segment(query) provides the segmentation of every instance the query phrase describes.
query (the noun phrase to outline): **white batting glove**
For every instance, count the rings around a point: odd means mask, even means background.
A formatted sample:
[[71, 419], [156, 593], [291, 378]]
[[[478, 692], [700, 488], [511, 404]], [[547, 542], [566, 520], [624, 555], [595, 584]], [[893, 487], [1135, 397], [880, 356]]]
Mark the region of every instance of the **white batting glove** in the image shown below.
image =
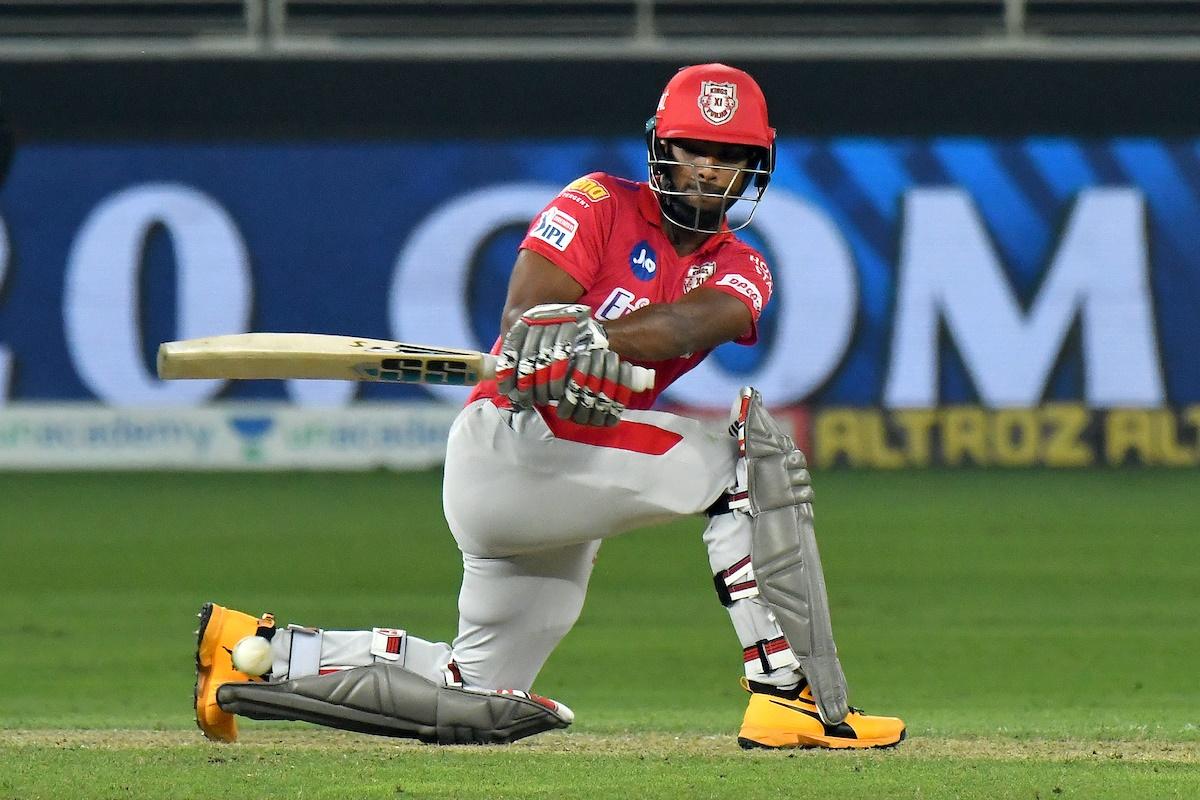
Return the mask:
[[606, 349], [595, 349], [576, 356], [561, 399], [557, 407], [557, 416], [587, 425], [608, 427], [616, 425], [635, 391], [632, 365], [620, 359], [616, 353]]
[[603, 327], [591, 317], [591, 308], [582, 304], [543, 304], [529, 308], [505, 335], [497, 360], [496, 375], [499, 391], [510, 398], [517, 406], [544, 405], [563, 396], [571, 363], [576, 354], [599, 348], [606, 348], [608, 343]]

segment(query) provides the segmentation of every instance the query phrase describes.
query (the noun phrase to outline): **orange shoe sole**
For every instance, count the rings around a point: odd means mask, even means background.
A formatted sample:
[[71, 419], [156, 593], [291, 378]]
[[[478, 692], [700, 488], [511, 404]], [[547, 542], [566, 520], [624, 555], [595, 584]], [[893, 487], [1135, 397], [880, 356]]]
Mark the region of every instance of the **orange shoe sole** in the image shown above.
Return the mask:
[[766, 749], [799, 748], [854, 749], [889, 748], [894, 747], [906, 738], [906, 729], [901, 730], [899, 738], [893, 741], [880, 739], [851, 739], [843, 737], [831, 737], [794, 733], [782, 733], [777, 730], [744, 728], [739, 732], [738, 743], [743, 749], [761, 748]]

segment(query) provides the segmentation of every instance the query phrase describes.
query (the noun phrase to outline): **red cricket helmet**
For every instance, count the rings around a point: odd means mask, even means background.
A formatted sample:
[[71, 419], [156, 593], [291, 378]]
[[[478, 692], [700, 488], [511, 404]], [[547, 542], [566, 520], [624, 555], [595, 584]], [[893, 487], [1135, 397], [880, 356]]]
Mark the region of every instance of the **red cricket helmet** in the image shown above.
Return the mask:
[[655, 133], [661, 139], [684, 138], [752, 146], [770, 150], [775, 144], [775, 130], [769, 126], [766, 101], [761, 89], [753, 78], [744, 71], [718, 63], [685, 67], [679, 70], [667, 85], [660, 99], [654, 118]]
[[[769, 126], [765, 97], [755, 80], [744, 71], [718, 63], [682, 67], [669, 81], [660, 98], [655, 114], [645, 125], [650, 188], [655, 192], [666, 219], [678, 226], [703, 233], [720, 233], [726, 212], [739, 198], [751, 204], [750, 216], [731, 230], [738, 230], [748, 225], [769, 183], [775, 164], [775, 130]], [[751, 147], [755, 154], [750, 163], [736, 169], [736, 174], [724, 193], [715, 194], [698, 187], [676, 186], [668, 174], [669, 168], [683, 166], [669, 156], [666, 142], [674, 139], [688, 139]], [[723, 201], [720, 211], [703, 211], [688, 202], [698, 197], [716, 198]], [[751, 182], [756, 190], [753, 196], [742, 196]]]

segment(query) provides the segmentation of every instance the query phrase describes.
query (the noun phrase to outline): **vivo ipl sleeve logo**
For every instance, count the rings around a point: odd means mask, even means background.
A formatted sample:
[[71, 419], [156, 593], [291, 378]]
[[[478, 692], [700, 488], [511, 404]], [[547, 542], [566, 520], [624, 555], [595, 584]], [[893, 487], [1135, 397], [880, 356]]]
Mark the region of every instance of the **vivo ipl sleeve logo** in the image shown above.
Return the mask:
[[655, 277], [657, 270], [657, 254], [648, 242], [643, 240], [638, 242], [630, 252], [629, 261], [630, 267], [635, 277], [642, 281], [650, 281]]
[[542, 213], [534, 227], [530, 232], [531, 237], [543, 240], [559, 251], [565, 251], [575, 235], [578, 225], [575, 218], [557, 208], [552, 206]]

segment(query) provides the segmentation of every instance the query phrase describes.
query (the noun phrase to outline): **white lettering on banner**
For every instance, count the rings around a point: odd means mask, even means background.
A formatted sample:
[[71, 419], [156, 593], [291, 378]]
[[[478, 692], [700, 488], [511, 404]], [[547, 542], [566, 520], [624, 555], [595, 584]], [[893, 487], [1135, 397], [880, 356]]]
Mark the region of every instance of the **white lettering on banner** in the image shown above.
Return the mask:
[[[9, 349], [0, 343], [0, 407], [6, 403], [10, 390], [12, 355]], [[10, 246], [7, 225], [4, 219], [0, 216], [0, 294], [2, 294], [10, 258]]]
[[894, 334], [884, 397], [887, 407], [926, 407], [938, 405], [938, 328], [944, 322], [983, 403], [993, 407], [1021, 407], [1038, 405], [1072, 323], [1078, 318], [1082, 331], [1085, 398], [1091, 406], [1161, 406], [1165, 399], [1149, 289], [1144, 200], [1140, 191], [1122, 188], [1094, 188], [1080, 193], [1043, 282], [1027, 314], [1021, 310], [970, 196], [958, 188], [912, 190], [905, 197]]
[[17, 402], [8, 406], [0, 417], [0, 470], [29, 469], [89, 469], [140, 468], [261, 470], [266, 469], [371, 469], [383, 466], [399, 469], [426, 468], [443, 462], [448, 432], [458, 408], [440, 403], [361, 403], [345, 409], [300, 409], [276, 403], [215, 403], [196, 408], [160, 409], [115, 409], [95, 403], [31, 404]]
[[65, 279], [64, 316], [68, 352], [83, 383], [99, 398], [115, 406], [174, 406], [199, 404], [215, 395], [224, 382], [210, 380], [161, 382], [148, 370], [142, 355], [142, 339], [138, 314], [138, 280], [148, 231], [160, 223], [171, 238], [176, 258], [176, 337], [181, 338], [245, 331], [249, 317], [251, 288], [247, 255], [241, 235], [225, 210], [213, 198], [184, 185], [155, 183], [135, 186], [109, 196], [87, 217], [69, 252]]
[[91, 467], [162, 464], [158, 459], [168, 454], [170, 459], [184, 463], [201, 462], [210, 455], [215, 437], [214, 428], [203, 419], [182, 417], [179, 412], [152, 409], [121, 411], [91, 404], [39, 405], [16, 403], [7, 408], [0, 422], [0, 468]]
[[825, 212], [791, 192], [773, 187], [768, 200], [756, 212], [752, 229], [762, 237], [775, 269], [775, 294], [772, 302], [778, 305], [775, 335], [761, 366], [750, 374], [735, 375], [725, 371], [713, 357], [705, 360], [666, 391], [671, 401], [702, 408], [725, 408], [741, 387], [752, 383], [772, 405], [802, 401], [831, 377], [846, 353], [852, 335], [857, 309], [857, 273], [852, 255], [838, 228]]
[[[503, 184], [465, 194], [441, 206], [417, 225], [397, 258], [388, 303], [389, 318], [394, 337], [399, 341], [488, 350], [493, 342], [479, 342], [472, 331], [467, 298], [467, 285], [472, 258], [483, 241], [498, 229], [512, 225], [526, 226], [561, 188], [552, 184]], [[446, 386], [425, 386], [426, 390], [444, 400], [461, 403], [470, 392], [469, 388]]]

